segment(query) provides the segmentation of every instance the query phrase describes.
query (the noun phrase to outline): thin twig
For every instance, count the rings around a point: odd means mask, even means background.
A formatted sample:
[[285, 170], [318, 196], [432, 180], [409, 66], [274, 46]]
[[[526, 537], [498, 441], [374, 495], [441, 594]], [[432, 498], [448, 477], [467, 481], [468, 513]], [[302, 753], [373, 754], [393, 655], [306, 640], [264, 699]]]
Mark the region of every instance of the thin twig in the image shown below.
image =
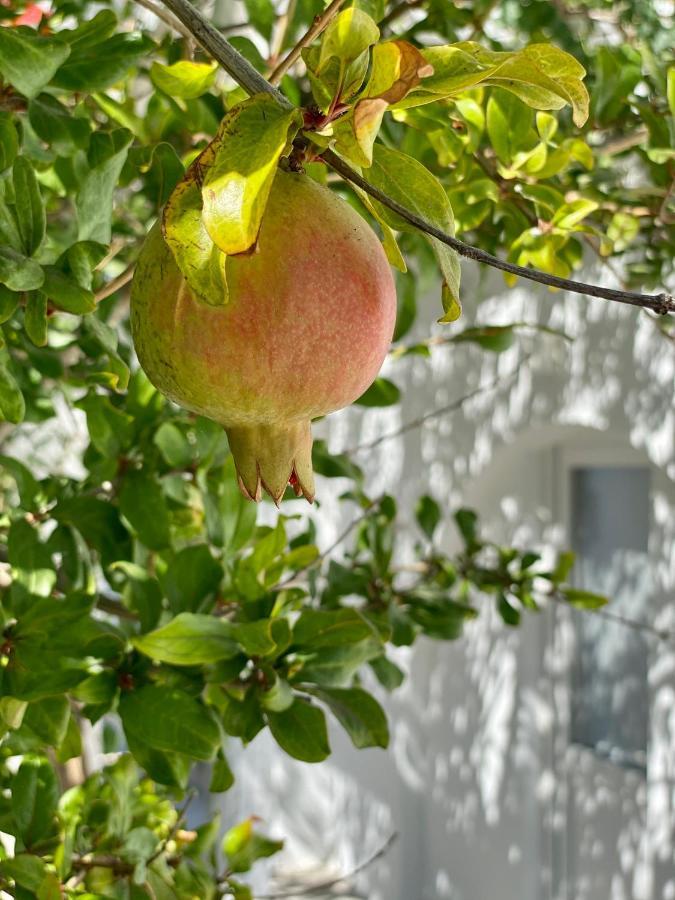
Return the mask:
[[398, 18], [410, 10], [420, 6], [426, 1], [424, 0], [402, 0], [393, 7], [383, 18], [379, 24], [381, 29], [388, 26]]
[[191, 31], [175, 18], [166, 12], [162, 7], [151, 0], [136, 0], [137, 3], [146, 9], [151, 12], [171, 28], [175, 30], [188, 40], [194, 39]]
[[278, 63], [286, 37], [295, 15], [297, 4], [297, 0], [288, 0], [285, 12], [278, 17], [274, 33], [271, 40], [270, 53], [268, 64], [273, 67]]
[[130, 264], [120, 275], [113, 279], [96, 293], [95, 300], [98, 303], [115, 293], [131, 281], [135, 270], [135, 264]]
[[350, 873], [304, 888], [270, 894], [257, 895], [258, 900], [284, 900], [284, 898], [291, 898], [321, 893], [345, 882], [350, 882], [359, 874], [385, 855], [398, 837], [397, 833], [393, 832], [376, 852], [357, 866]]
[[339, 452], [345, 455], [352, 455], [367, 450], [371, 450], [385, 442], [424, 425], [428, 421], [459, 410], [472, 399], [498, 387], [508, 385], [517, 375], [521, 368], [530, 358], [531, 354], [527, 354], [506, 376], [498, 375], [487, 384], [480, 385], [472, 391], [444, 406], [436, 408], [425, 414], [415, 419], [405, 423], [393, 431], [387, 432], [374, 440]]
[[556, 603], [567, 608], [571, 608], [583, 613], [590, 613], [606, 620], [624, 626], [634, 631], [647, 634], [665, 643], [675, 644], [675, 631], [664, 629], [659, 629], [645, 622], [633, 619], [603, 607], [593, 609], [586, 607], [582, 609], [573, 605], [566, 596], [555, 593], [550, 593], [549, 598]]
[[320, 554], [309, 563], [299, 569], [276, 585], [275, 589], [280, 590], [286, 588], [295, 584], [299, 576], [310, 570], [320, 566], [330, 555], [349, 535], [356, 527], [372, 515], [379, 508], [382, 498], [378, 498], [372, 501], [365, 511], [351, 521], [332, 543]]
[[337, 13], [346, 0], [333, 0], [323, 13], [315, 17], [310, 27], [289, 53], [274, 69], [269, 76], [269, 82], [273, 85], [277, 85], [292, 65], [296, 62], [304, 48], [308, 46], [320, 35]]
[[[610, 300], [634, 306], [648, 308], [661, 315], [675, 311], [675, 299], [666, 293], [651, 295], [613, 289], [562, 278], [539, 270], [516, 265], [500, 259], [481, 249], [467, 244], [444, 232], [430, 222], [403, 206], [369, 183], [331, 150], [326, 150], [321, 157], [345, 179], [356, 185], [416, 228], [444, 243], [463, 256], [517, 276], [563, 290]], [[256, 71], [198, 11], [186, 0], [161, 0], [193, 34], [197, 40], [249, 94], [269, 93], [285, 108], [292, 108], [290, 101]]]

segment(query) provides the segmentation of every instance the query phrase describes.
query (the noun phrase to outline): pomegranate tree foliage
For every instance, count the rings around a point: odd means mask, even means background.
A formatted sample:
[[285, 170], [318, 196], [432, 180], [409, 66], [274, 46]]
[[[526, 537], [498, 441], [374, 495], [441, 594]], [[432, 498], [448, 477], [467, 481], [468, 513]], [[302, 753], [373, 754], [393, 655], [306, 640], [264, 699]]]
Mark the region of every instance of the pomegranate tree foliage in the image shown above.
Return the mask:
[[[388, 722], [370, 686], [394, 690], [404, 678], [390, 650], [420, 637], [453, 641], [489, 599], [509, 626], [550, 597], [590, 608], [605, 600], [564, 586], [573, 560], [565, 553], [554, 570], [545, 570], [535, 552], [485, 543], [471, 511], [454, 514], [464, 549], [451, 559], [436, 540], [444, 510], [428, 495], [417, 503], [418, 561], [413, 575], [396, 570], [396, 501], [390, 496], [372, 498], [356, 464], [315, 444], [314, 469], [344, 488], [343, 501], [359, 514], [341, 561], [318, 551], [312, 517], [293, 508], [272, 527], [256, 524], [256, 508], [239, 496], [225, 436], [216, 424], [179, 411], [158, 394], [134, 364], [126, 318], [126, 290], [105, 289], [132, 264], [149, 226], [194, 158], [245, 95], [187, 42], [129, 5], [113, 10], [82, 0], [34, 4], [13, 0], [0, 6], [0, 412], [7, 453], [2, 457], [0, 531], [2, 593], [0, 830], [16, 839], [0, 859], [0, 887], [16, 898], [250, 898], [239, 874], [282, 848], [246, 820], [220, 837], [218, 819], [188, 829], [185, 808], [191, 767], [197, 760], [211, 764], [211, 791], [226, 792], [234, 781], [226, 755], [267, 727], [280, 747], [296, 759], [318, 763], [331, 753], [325, 716], [334, 717], [358, 747], [387, 747]], [[491, 251], [558, 274], [569, 274], [587, 250], [619, 262], [631, 287], [660, 288], [674, 254], [675, 92], [673, 19], [659, 18], [652, 2], [468, 2], [357, 0], [343, 10], [280, 85], [304, 116], [290, 115], [283, 128], [303, 126], [317, 151], [329, 142], [388, 193]], [[438, 263], [445, 279], [445, 322], [457, 317], [458, 271], [452, 252], [415, 232], [385, 209], [336, 185], [379, 229], [391, 262], [398, 268], [399, 307], [395, 355], [430, 353], [428, 345], [399, 343], [414, 324], [417, 292], [428, 289], [428, 271]], [[89, 437], [78, 478], [53, 473], [10, 454], [15, 424], [49, 425], [59, 402], [84, 413]], [[284, 30], [270, 0], [246, 0], [248, 26], [227, 30], [233, 44], [261, 72], [268, 73], [324, 7], [320, 0], [297, 0]], [[83, 720], [103, 725], [103, 747], [117, 761], [80, 779]], [[517, 339], [515, 326], [465, 328], [459, 322], [449, 336], [495, 353]], [[398, 388], [381, 378], [360, 401], [368, 407], [398, 402]], [[238, 217], [244, 243], [255, 233], [255, 196]], [[309, 174], [323, 180], [327, 171], [303, 147]], [[286, 147], [286, 130], [273, 151]]]

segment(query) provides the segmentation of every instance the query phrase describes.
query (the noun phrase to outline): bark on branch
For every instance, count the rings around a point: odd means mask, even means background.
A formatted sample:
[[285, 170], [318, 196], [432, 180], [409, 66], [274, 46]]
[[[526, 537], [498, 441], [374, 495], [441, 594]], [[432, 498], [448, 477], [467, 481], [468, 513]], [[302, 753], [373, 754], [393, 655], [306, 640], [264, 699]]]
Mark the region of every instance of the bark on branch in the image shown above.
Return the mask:
[[[342, 176], [421, 231], [449, 246], [462, 256], [526, 279], [570, 292], [601, 298], [648, 309], [660, 315], [675, 312], [675, 301], [672, 295], [662, 293], [653, 295], [615, 289], [563, 278], [535, 269], [512, 264], [472, 245], [467, 244], [448, 234], [400, 204], [372, 185], [329, 149], [322, 154], [323, 160]], [[190, 32], [201, 46], [215, 59], [236, 82], [250, 94], [269, 93], [285, 108], [292, 108], [290, 101], [253, 68], [188, 0], [162, 0], [162, 2]]]

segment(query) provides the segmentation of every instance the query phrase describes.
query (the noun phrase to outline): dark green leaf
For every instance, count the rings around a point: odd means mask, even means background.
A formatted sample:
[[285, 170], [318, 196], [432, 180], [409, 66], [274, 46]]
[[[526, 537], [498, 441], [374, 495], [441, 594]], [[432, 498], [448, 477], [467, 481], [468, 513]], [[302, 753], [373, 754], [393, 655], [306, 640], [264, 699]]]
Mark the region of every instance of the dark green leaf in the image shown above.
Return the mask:
[[386, 716], [380, 704], [368, 693], [360, 688], [341, 689], [335, 688], [312, 689], [311, 693], [327, 705], [348, 733], [354, 745], [358, 748], [362, 748], [378, 746], [386, 749], [389, 742], [389, 731]]
[[11, 808], [18, 836], [28, 848], [53, 832], [55, 824], [54, 819], [59, 793], [56, 775], [48, 761], [35, 758], [25, 758], [11, 782]]
[[96, 306], [93, 292], [81, 286], [78, 282], [67, 275], [54, 266], [44, 266], [44, 282], [41, 290], [56, 306], [65, 311], [74, 314], [83, 315], [92, 312]]
[[27, 291], [37, 289], [42, 285], [44, 278], [42, 267], [34, 260], [30, 259], [8, 246], [0, 246], [0, 283], [5, 285], [13, 291]]
[[5, 421], [16, 424], [23, 420], [25, 413], [25, 402], [21, 391], [9, 367], [9, 355], [4, 351], [0, 350], [0, 421]]
[[195, 611], [206, 598], [217, 590], [223, 575], [222, 567], [213, 557], [206, 545], [202, 544], [184, 548], [176, 554], [169, 564], [163, 579], [164, 586], [172, 608], [175, 612], [186, 611]]
[[220, 739], [218, 728], [205, 707], [187, 693], [173, 688], [157, 686], [146, 686], [124, 694], [120, 699], [119, 710], [125, 732], [150, 747], [161, 751], [179, 753], [196, 759], [209, 760], [213, 758]]
[[[112, 85], [123, 77], [134, 62], [149, 53], [155, 44], [147, 37], [131, 33], [120, 33], [102, 41], [94, 41], [93, 29], [85, 38], [71, 42], [72, 49], [67, 62], [60, 67], [52, 82], [56, 86], [70, 91], [89, 93], [103, 90]], [[99, 34], [104, 33], [102, 28]]]
[[302, 612], [293, 629], [293, 645], [298, 647], [316, 649], [354, 643], [373, 636], [373, 629], [366, 619], [353, 609], [342, 609], [333, 611], [315, 610], [308, 610]]
[[16, 129], [8, 112], [0, 112], [0, 173], [11, 166], [15, 159], [19, 148], [19, 142]]
[[170, 524], [168, 507], [159, 482], [151, 475], [143, 470], [131, 470], [126, 473], [122, 481], [119, 494], [120, 511], [131, 525], [143, 544], [151, 549], [160, 550], [167, 546], [170, 540]]
[[30, 101], [28, 108], [29, 119], [32, 126], [37, 135], [48, 144], [59, 154], [65, 156], [73, 154], [76, 149], [86, 148], [90, 133], [90, 126], [87, 118], [79, 115], [74, 115], [72, 110], [63, 104], [51, 94], [41, 93]]
[[134, 135], [126, 129], [118, 129], [110, 133], [96, 132], [92, 137], [88, 155], [90, 168], [88, 173], [84, 176], [75, 200], [78, 220], [78, 236], [80, 240], [90, 240], [105, 244], [110, 243], [113, 193], [126, 158], [128, 149]]
[[319, 762], [328, 757], [330, 753], [325, 717], [321, 709], [297, 698], [290, 707], [281, 713], [267, 712], [267, 718], [270, 730], [280, 747], [292, 757], [307, 762]]
[[26, 333], [32, 343], [39, 347], [46, 346], [48, 339], [48, 303], [47, 296], [41, 291], [32, 291], [27, 295], [24, 316], [24, 325]]
[[40, 246], [45, 237], [46, 225], [46, 216], [44, 203], [34, 169], [24, 156], [19, 156], [14, 160], [13, 171], [13, 181], [15, 201], [15, 212], [23, 250], [27, 256], [32, 256]]
[[434, 499], [428, 495], [423, 495], [417, 502], [415, 513], [418, 524], [427, 537], [431, 540], [440, 521], [441, 517], [440, 508]]
[[5, 80], [11, 84], [21, 93], [30, 98], [36, 95], [51, 79], [61, 64], [69, 57], [70, 47], [62, 41], [37, 35], [34, 30], [22, 27], [16, 28], [0, 28], [0, 72]]
[[24, 718], [24, 723], [36, 734], [38, 738], [46, 744], [53, 747], [59, 747], [66, 735], [70, 716], [70, 706], [67, 698], [63, 696], [57, 696], [30, 703]]
[[187, 613], [181, 613], [165, 625], [155, 631], [133, 639], [134, 645], [143, 653], [156, 660], [174, 665], [201, 665], [235, 657], [240, 650], [234, 639], [234, 628], [230, 623], [212, 616]]
[[358, 405], [369, 407], [382, 407], [394, 405], [400, 401], [401, 394], [399, 388], [392, 382], [379, 376], [364, 393], [354, 402]]
[[235, 780], [227, 760], [224, 754], [220, 753], [213, 765], [210, 785], [208, 790], [212, 793], [226, 792], [231, 788]]

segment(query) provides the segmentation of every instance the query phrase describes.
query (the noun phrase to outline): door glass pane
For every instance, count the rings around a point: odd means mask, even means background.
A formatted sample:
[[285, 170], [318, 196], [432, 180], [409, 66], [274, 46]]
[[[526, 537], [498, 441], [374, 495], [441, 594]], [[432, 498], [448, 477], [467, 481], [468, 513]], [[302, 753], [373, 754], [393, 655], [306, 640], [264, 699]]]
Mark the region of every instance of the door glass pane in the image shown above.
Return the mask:
[[[611, 611], [632, 620], [649, 621], [650, 580], [647, 553], [649, 526], [649, 471], [647, 467], [581, 467], [573, 470], [571, 476], [571, 511], [572, 545], [577, 555], [575, 582], [577, 586], [607, 595], [611, 600]], [[572, 739], [621, 764], [643, 768], [645, 763], [648, 724], [647, 647], [642, 633], [588, 612], [574, 611], [577, 651], [574, 668], [571, 734]]]

